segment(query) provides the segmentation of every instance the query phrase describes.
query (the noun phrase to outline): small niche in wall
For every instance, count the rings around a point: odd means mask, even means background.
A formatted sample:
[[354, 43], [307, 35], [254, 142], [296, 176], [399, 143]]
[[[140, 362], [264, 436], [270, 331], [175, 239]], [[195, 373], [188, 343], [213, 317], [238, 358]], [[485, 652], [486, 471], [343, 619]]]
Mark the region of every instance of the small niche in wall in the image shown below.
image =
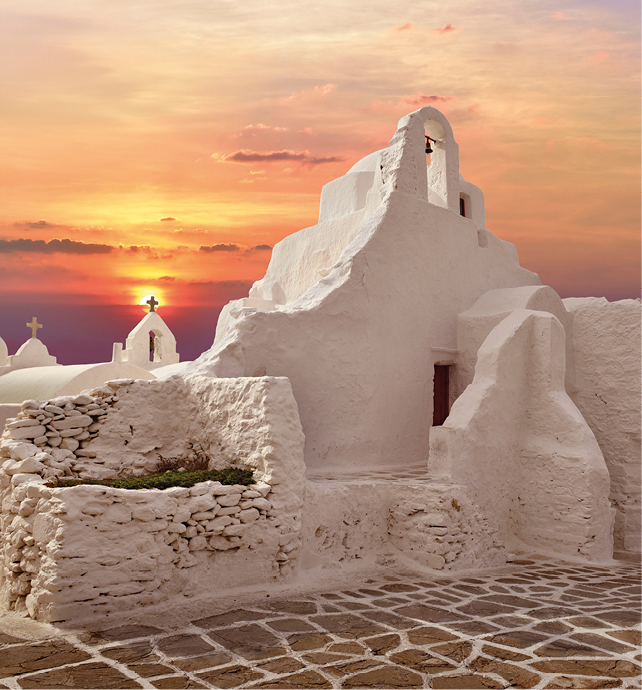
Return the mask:
[[467, 218], [470, 218], [470, 199], [463, 195], [460, 195], [459, 204], [460, 215]]
[[446, 365], [434, 364], [434, 390], [433, 413], [433, 426], [441, 426], [448, 416], [450, 404], [450, 365]]

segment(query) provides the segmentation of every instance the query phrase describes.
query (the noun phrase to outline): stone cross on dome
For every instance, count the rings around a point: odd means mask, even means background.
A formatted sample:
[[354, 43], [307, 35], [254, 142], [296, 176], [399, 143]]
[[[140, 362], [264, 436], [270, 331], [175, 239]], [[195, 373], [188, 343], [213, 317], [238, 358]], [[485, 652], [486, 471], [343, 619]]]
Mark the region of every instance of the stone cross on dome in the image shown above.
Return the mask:
[[32, 329], [32, 338], [37, 338], [37, 331], [38, 329], [43, 327], [43, 325], [38, 323], [36, 317], [33, 317], [31, 323], [27, 323], [26, 326]]
[[156, 298], [152, 295], [149, 300], [145, 301], [150, 307], [149, 313], [155, 312], [155, 307], [159, 305], [159, 302], [154, 299]]

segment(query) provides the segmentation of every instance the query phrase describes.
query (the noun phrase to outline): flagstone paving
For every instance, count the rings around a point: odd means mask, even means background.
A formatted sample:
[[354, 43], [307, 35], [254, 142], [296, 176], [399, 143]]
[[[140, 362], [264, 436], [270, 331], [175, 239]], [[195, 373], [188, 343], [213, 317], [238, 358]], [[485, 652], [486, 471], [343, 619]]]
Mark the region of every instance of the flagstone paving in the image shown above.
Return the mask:
[[612, 567], [557, 563], [537, 557], [516, 559], [510, 566], [493, 572], [442, 576], [433, 579], [408, 572], [368, 579], [350, 589], [315, 592], [276, 600], [260, 594], [240, 607], [194, 620], [179, 630], [131, 624], [94, 632], [75, 632], [42, 625], [42, 640], [27, 639], [0, 631], [0, 688], [349, 688], [641, 688], [642, 655], [640, 651], [640, 568], [634, 563], [621, 561]]

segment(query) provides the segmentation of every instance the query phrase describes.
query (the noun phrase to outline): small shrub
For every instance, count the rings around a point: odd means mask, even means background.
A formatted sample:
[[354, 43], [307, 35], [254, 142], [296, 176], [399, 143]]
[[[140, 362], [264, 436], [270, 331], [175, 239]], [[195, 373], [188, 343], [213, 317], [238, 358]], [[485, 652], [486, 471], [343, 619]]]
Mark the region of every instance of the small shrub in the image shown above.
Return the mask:
[[190, 456], [186, 457], [175, 457], [165, 458], [158, 454], [158, 463], [156, 467], [156, 473], [174, 472], [182, 468], [188, 472], [192, 472], [202, 470], [208, 470], [209, 466], [210, 458], [206, 455], [201, 446], [196, 446], [189, 444], [192, 450]]
[[252, 475], [252, 470], [236, 468], [227, 468], [222, 470], [201, 470], [180, 472], [166, 471], [160, 474], [155, 474], [139, 477], [130, 477], [112, 480], [76, 479], [59, 478], [46, 483], [50, 488], [59, 488], [83, 485], [99, 485], [124, 489], [165, 489], [173, 487], [191, 487], [198, 483], [206, 481], [217, 481], [225, 485], [248, 485], [256, 483]]

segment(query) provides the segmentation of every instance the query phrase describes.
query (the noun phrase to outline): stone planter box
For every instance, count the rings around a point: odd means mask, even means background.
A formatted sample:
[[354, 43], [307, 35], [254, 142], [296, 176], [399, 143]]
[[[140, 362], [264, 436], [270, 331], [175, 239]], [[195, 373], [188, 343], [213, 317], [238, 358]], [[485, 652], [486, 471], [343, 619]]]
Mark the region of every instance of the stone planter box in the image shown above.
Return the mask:
[[[113, 388], [119, 392], [95, 438], [77, 454], [61, 456], [59, 448], [12, 438], [9, 428], [0, 444], [2, 464], [0, 475], [2, 558], [0, 601], [11, 610], [26, 610], [32, 618], [49, 622], [79, 619], [152, 604], [174, 597], [212, 591], [212, 595], [227, 588], [273, 581], [289, 575], [297, 564], [303, 479], [303, 436], [288, 380], [265, 378], [199, 380], [188, 386], [184, 381], [114, 382]], [[142, 474], [153, 453], [165, 450], [179, 453], [193, 439], [221, 465], [222, 449], [237, 460], [236, 465], [253, 469], [257, 484], [224, 486], [217, 482], [204, 482], [188, 488], [125, 490], [96, 485], [50, 488], [46, 479], [62, 472], [77, 476], [103, 476], [129, 466], [134, 474]], [[197, 398], [206, 418], [192, 416], [192, 396]], [[145, 429], [140, 423], [142, 414], [156, 421]], [[126, 423], [132, 430], [124, 438], [116, 433]], [[174, 432], [177, 418], [186, 432], [180, 437]], [[201, 424], [199, 437], [193, 427]]]

